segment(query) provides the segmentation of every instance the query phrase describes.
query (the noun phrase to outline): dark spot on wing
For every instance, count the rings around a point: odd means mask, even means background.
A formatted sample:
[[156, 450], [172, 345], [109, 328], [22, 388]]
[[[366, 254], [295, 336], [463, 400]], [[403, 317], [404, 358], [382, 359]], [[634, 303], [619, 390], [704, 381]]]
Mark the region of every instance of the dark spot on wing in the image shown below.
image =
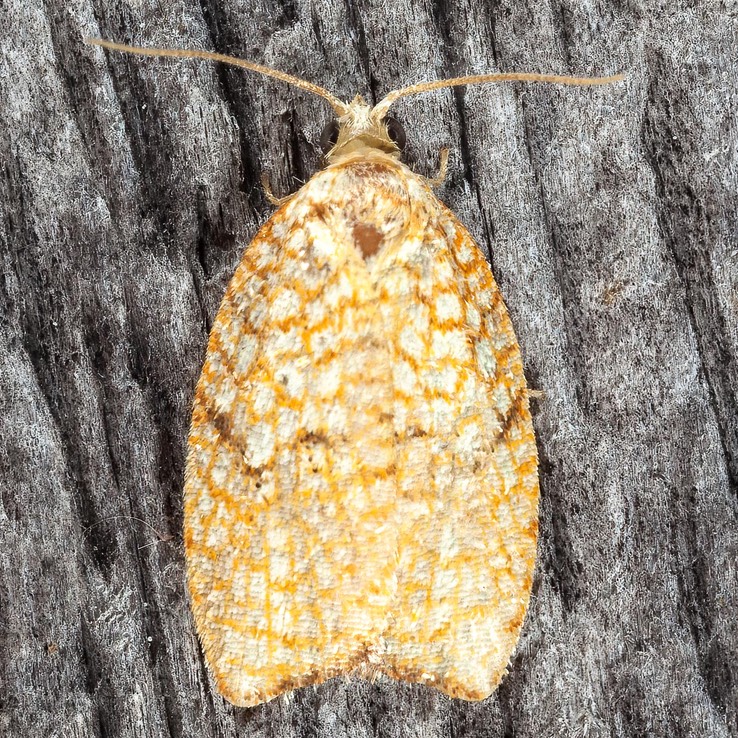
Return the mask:
[[383, 234], [374, 226], [366, 223], [357, 223], [353, 229], [353, 238], [364, 259], [366, 259], [376, 254], [380, 249], [383, 238]]

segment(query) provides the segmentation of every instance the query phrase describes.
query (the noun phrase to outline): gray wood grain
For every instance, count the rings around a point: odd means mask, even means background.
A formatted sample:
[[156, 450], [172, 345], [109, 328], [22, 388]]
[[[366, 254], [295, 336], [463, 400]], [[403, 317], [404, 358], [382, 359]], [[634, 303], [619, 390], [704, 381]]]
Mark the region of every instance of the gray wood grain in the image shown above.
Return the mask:
[[[417, 736], [738, 736], [738, 156], [738, 13], [734, 2], [624, 2], [464, 0], [460, 3], [190, 0], [171, 3], [10, 0], [0, 5], [0, 730], [2, 736]], [[294, 190], [319, 167], [318, 136], [330, 113], [324, 103], [278, 83], [217, 65], [108, 55], [81, 42], [86, 34], [142, 44], [210, 48], [271, 64], [326, 86], [342, 97], [374, 97], [411, 82], [473, 72], [523, 70], [597, 75], [625, 70], [628, 82], [594, 90], [493, 85], [427, 94], [397, 104], [410, 139], [407, 161], [419, 172], [434, 173], [440, 147], [451, 146], [450, 175], [439, 193], [489, 253], [519, 336], [530, 384], [544, 393], [535, 408], [542, 486], [539, 556], [532, 605], [509, 674], [494, 697], [478, 705], [452, 701], [426, 688], [383, 680], [375, 685], [337, 680], [251, 710], [234, 709], [209, 684], [188, 609], [183, 566], [181, 489], [190, 405], [214, 311], [244, 247], [271, 211], [257, 181], [266, 170], [280, 194]]]

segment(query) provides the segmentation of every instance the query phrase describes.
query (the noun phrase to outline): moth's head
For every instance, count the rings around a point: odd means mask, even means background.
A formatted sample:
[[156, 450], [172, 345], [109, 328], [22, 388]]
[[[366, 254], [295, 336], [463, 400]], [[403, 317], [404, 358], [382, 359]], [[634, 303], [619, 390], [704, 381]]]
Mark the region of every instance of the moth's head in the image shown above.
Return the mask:
[[370, 106], [359, 94], [349, 103], [345, 104], [343, 111], [337, 111], [337, 116], [326, 125], [321, 136], [320, 143], [327, 163], [331, 164], [354, 154], [366, 154], [372, 151], [379, 151], [399, 160], [405, 144], [405, 134], [403, 128], [396, 119]]

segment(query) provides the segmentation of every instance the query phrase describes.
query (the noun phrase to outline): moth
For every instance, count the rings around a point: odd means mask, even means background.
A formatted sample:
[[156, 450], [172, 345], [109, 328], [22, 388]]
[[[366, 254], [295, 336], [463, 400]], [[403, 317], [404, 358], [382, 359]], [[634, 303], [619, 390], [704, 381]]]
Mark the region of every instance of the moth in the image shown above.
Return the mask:
[[234, 64], [284, 81], [326, 99], [337, 117], [325, 130], [326, 167], [283, 202], [247, 246], [215, 319], [194, 401], [184, 487], [187, 576], [195, 622], [210, 672], [223, 696], [236, 705], [253, 706], [292, 690], [340, 675], [387, 676], [431, 686], [457, 699], [482, 700], [493, 692], [504, 675], [521, 630], [530, 595], [536, 555], [538, 494], [537, 453], [519, 345], [488, 262], [463, 225], [432, 193], [434, 182], [414, 173], [400, 161], [402, 131], [387, 112], [394, 101], [406, 96], [450, 86], [501, 81], [526, 81], [592, 85], [616, 81], [622, 76], [585, 79], [533, 74], [490, 74], [421, 83], [395, 91], [373, 106], [357, 96], [348, 104], [316, 85], [261, 65], [209, 52], [139, 48], [90, 39], [105, 48], [146, 55], [202, 58]]

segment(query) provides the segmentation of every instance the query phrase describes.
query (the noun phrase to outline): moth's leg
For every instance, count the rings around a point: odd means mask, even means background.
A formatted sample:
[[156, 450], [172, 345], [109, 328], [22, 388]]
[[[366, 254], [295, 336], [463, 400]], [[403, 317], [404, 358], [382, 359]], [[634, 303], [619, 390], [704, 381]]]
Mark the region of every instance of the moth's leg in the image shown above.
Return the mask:
[[294, 193], [283, 197], [276, 197], [273, 193], [269, 179], [269, 175], [264, 171], [261, 176], [261, 184], [266, 196], [270, 203], [276, 207], [278, 207], [289, 201], [294, 195]]
[[438, 187], [443, 183], [446, 177], [448, 165], [449, 151], [447, 147], [440, 148], [440, 154], [439, 173], [433, 178], [427, 178], [428, 184], [433, 187]]

